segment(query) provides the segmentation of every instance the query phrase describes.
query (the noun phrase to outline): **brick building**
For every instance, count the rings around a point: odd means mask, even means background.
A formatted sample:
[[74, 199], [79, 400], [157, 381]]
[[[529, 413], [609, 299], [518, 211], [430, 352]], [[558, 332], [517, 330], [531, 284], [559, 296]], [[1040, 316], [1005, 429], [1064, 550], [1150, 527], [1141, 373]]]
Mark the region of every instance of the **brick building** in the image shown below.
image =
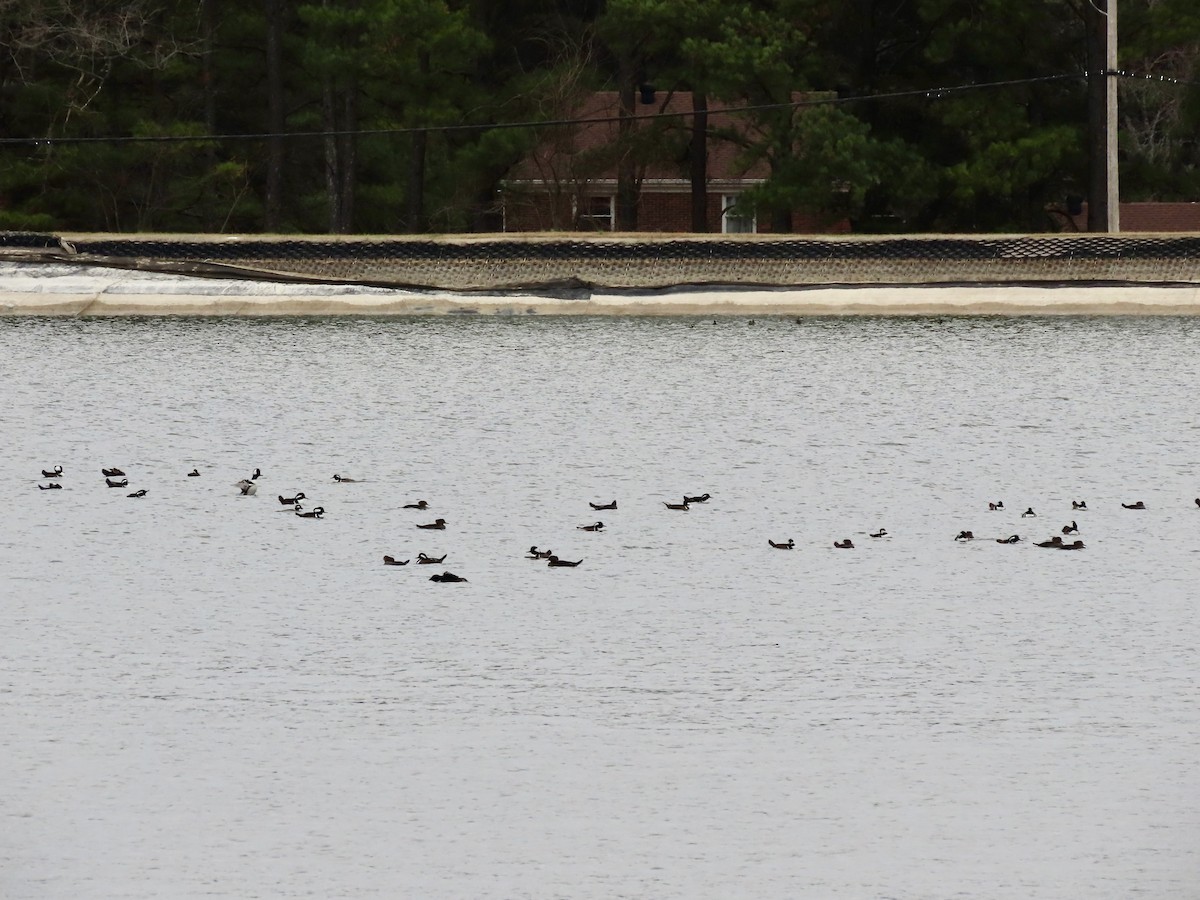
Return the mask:
[[[1119, 225], [1121, 233], [1200, 233], [1200, 203], [1190, 202], [1146, 202], [1120, 202], [1119, 207]], [[1061, 213], [1057, 218], [1063, 222], [1063, 231], [1087, 232], [1088, 204], [1083, 202], [1077, 215]]]
[[[599, 92], [589, 95], [571, 118], [587, 120], [576, 124], [547, 128], [536, 150], [516, 165], [504, 182], [501, 197], [505, 231], [612, 231], [616, 224], [617, 159], [622, 150], [618, 137], [619, 98], [616, 92]], [[688, 175], [688, 153], [691, 128], [692, 92], [645, 94], [634, 110], [635, 129], [625, 151], [635, 155], [638, 189], [638, 232], [685, 232], [691, 231], [691, 185]], [[745, 162], [738, 138], [746, 133], [746, 117], [728, 114], [726, 105], [710, 98], [707, 152], [707, 218], [710, 231], [724, 233], [768, 233], [771, 222], [760, 220], [753, 211], [738, 207], [738, 199], [744, 191], [765, 181], [769, 173], [765, 161]], [[844, 233], [850, 230], [845, 218], [833, 219], [794, 210], [791, 224], [793, 233]]]

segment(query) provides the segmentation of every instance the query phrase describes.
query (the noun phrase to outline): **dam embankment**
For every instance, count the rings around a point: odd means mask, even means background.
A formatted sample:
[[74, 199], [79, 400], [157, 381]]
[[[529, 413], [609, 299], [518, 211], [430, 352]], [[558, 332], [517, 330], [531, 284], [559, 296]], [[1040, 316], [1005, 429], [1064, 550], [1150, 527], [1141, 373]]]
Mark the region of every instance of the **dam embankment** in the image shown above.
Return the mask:
[[1200, 237], [1187, 235], [1090, 235], [839, 237], [684, 235], [474, 235], [429, 237], [28, 234], [0, 234], [0, 315], [288, 315], [477, 313], [482, 314], [687, 314], [826, 315], [849, 314], [1200, 314]]

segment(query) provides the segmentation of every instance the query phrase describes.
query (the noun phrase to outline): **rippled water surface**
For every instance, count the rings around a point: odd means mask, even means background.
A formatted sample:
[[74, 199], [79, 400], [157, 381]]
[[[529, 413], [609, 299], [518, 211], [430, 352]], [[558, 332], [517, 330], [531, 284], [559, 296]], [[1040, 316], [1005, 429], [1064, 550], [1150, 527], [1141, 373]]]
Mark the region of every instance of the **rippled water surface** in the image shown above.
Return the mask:
[[[0, 896], [16, 898], [307, 897], [1196, 898], [1200, 879], [1200, 722], [1196, 661], [1200, 564], [1196, 319], [392, 319], [172, 320], [0, 319], [5, 481], [0, 482], [0, 760]], [[1071, 554], [1032, 546], [1075, 519], [1087, 549]], [[276, 501], [301, 490], [325, 519], [300, 520]], [[531, 544], [584, 563], [564, 570], [522, 558]], [[382, 555], [413, 556], [448, 554], [443, 566], [383, 567]], [[63, 465], [62, 491], [38, 491], [40, 469]], [[262, 468], [258, 496], [241, 498], [233, 482]], [[100, 467], [125, 469], [129, 488], [107, 489]], [[683, 513], [663, 505], [705, 491], [713, 498]], [[468, 578], [466, 585], [429, 582], [443, 568]], [[587, 503], [617, 499], [617, 511], [592, 512]], [[416, 529], [440, 515], [446, 532]], [[429, 512], [400, 509], [423, 497]]]

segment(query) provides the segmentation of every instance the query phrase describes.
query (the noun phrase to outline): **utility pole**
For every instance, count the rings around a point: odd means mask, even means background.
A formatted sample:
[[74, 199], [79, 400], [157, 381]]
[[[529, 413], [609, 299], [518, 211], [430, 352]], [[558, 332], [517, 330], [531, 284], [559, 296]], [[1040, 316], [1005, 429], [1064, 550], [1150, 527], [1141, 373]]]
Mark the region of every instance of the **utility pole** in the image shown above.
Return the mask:
[[1118, 79], [1117, 68], [1117, 0], [1087, 0], [1085, 8], [1088, 38], [1089, 151], [1090, 167], [1088, 199], [1088, 231], [1115, 233], [1120, 232], [1119, 213], [1119, 176], [1117, 154]]

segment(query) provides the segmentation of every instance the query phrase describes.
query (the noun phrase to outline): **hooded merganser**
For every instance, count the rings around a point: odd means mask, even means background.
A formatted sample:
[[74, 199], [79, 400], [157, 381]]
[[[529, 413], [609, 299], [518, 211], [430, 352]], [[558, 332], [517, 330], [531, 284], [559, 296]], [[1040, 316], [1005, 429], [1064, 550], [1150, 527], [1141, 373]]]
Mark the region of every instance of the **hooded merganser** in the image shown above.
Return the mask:
[[318, 506], [309, 511], [299, 510], [294, 514], [299, 517], [317, 519], [322, 518], [324, 512], [323, 507]]
[[794, 540], [790, 538], [787, 542], [781, 543], [775, 542], [768, 538], [770, 547], [778, 549], [786, 549], [790, 550], [794, 548]]
[[689, 508], [689, 504], [686, 502], [676, 504], [665, 502], [664, 503], [667, 509], [687, 511]]
[[989, 503], [989, 510], [991, 511], [1004, 510], [1004, 505], [1002, 501], [998, 501], [994, 503]]
[[548, 565], [551, 567], [576, 567], [584, 560], [572, 561], [560, 560], [557, 556], [552, 555], [548, 557]]
[[840, 542], [834, 541], [834, 547], [840, 549], [853, 549], [854, 547], [851, 539], [847, 538]]
[[41, 474], [45, 478], [55, 478], [59, 477], [63, 474], [63, 470], [60, 465], [56, 465], [53, 470], [42, 470]]
[[1072, 510], [1087, 510], [1086, 501], [1072, 501]]
[[1020, 542], [1020, 536], [1015, 534], [1006, 538], [1000, 539], [996, 539], [996, 543], [1007, 544], [1014, 544]]
[[102, 474], [106, 477], [110, 477], [115, 478], [120, 477], [124, 477], [126, 473], [122, 470], [118, 468], [102, 468]]
[[428, 508], [428, 503], [424, 500], [420, 500], [415, 503], [406, 504], [401, 508], [408, 509], [424, 510]]
[[116, 481], [108, 478], [106, 478], [106, 485], [111, 488], [120, 488], [128, 486], [128, 479], [124, 479], [120, 481]]
[[1122, 507], [1126, 509], [1138, 510], [1142, 510], [1146, 509], [1144, 502], [1138, 501], [1132, 504], [1126, 504], [1122, 503]]
[[617, 510], [617, 501], [614, 500], [607, 504], [597, 504], [589, 501], [589, 506], [594, 510]]
[[306, 495], [301, 491], [291, 498], [286, 498], [282, 495], [278, 495], [278, 500], [281, 505], [294, 506], [301, 500], [306, 499]]
[[1061, 531], [1063, 535], [1072, 534], [1078, 534], [1078, 527], [1076, 521], [1073, 520], [1070, 524], [1062, 527]]
[[956, 541], [966, 541], [973, 540], [974, 538], [973, 532], [964, 530], [959, 532], [954, 539]]
[[703, 503], [708, 501], [711, 496], [708, 492], [701, 495], [692, 497], [684, 496], [684, 503], [688, 504], [695, 503]]
[[1068, 550], [1077, 550], [1084, 549], [1084, 543], [1080, 540], [1075, 540], [1071, 545], [1063, 544], [1059, 549]]
[[447, 523], [445, 519], [437, 518], [434, 523], [422, 524], [415, 526], [421, 529], [444, 530]]
[[198, 469], [194, 468], [191, 472], [187, 473], [188, 477], [199, 477], [200, 473]]
[[884, 528], [880, 528], [877, 532], [868, 534], [871, 538], [880, 538], [888, 536], [888, 534]]
[[429, 580], [437, 582], [450, 583], [461, 583], [469, 581], [464, 577], [459, 576], [447, 571], [442, 573], [431, 576]]
[[417, 556], [418, 564], [440, 564], [445, 560], [448, 554], [444, 554], [441, 558], [434, 558], [427, 555], [420, 551]]
[[1058, 548], [1062, 546], [1063, 542], [1061, 536], [1055, 536], [1048, 540], [1049, 541], [1036, 542], [1036, 546], [1043, 548]]
[[603, 530], [604, 526], [603, 522], [598, 521], [593, 524], [584, 526], [577, 526], [577, 530], [582, 530], [592, 532], [597, 532]]
[[46, 485], [38, 485], [40, 490], [49, 490], [62, 489], [62, 484], [55, 482], [53, 482]]
[[359, 479], [355, 479], [347, 477], [343, 477], [337, 474], [333, 475], [333, 480], [338, 483], [357, 483]]
[[400, 561], [388, 555], [384, 555], [383, 559], [384, 565], [395, 566], [403, 566], [408, 564], [411, 560], [406, 560]]
[[545, 551], [540, 551], [535, 545], [530, 547], [528, 556], [525, 558], [536, 559], [547, 559], [552, 555], [552, 551], [547, 550]]
[[128, 493], [127, 497], [132, 498], [140, 498], [146, 496], [148, 492], [146, 489], [141, 489], [137, 491], [129, 494]]

